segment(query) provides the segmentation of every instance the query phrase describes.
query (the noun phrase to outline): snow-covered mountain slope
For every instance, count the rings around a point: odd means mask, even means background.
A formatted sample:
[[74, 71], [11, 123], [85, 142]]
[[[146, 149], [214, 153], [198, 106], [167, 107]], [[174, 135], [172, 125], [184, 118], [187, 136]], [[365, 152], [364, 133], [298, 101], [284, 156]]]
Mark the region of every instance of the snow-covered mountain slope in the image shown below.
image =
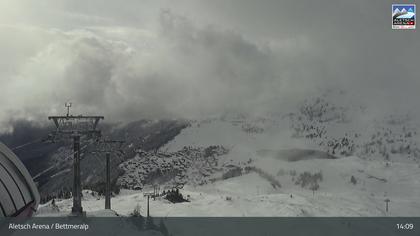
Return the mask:
[[[173, 204], [162, 198], [150, 201], [151, 212], [152, 216], [417, 216], [420, 211], [420, 206], [417, 202], [420, 191], [420, 168], [406, 163], [397, 163], [387, 166], [385, 162], [363, 160], [357, 157], [350, 157], [337, 159], [315, 159], [290, 162], [272, 158], [264, 158], [252, 163], [258, 168], [263, 169], [281, 183], [281, 187], [275, 187], [261, 174], [253, 171], [231, 178], [199, 186], [186, 185], [181, 191], [191, 202]], [[128, 190], [123, 191], [112, 199], [112, 207], [119, 215], [129, 215], [138, 203], [144, 216], [147, 203], [142, 191]], [[319, 189], [315, 191], [297, 185], [296, 181], [303, 172], [322, 173], [322, 181], [319, 181]], [[83, 206], [87, 212], [102, 210], [105, 200], [90, 191], [84, 191]], [[59, 212], [47, 211], [51, 208], [50, 203], [40, 206], [40, 216], [50, 216], [70, 212], [72, 199], [56, 200]], [[390, 199], [389, 212], [385, 211], [385, 199]], [[356, 181], [351, 183], [352, 175]]]
[[367, 112], [367, 107], [351, 105], [343, 106], [334, 104], [326, 95], [317, 98], [306, 100], [295, 110], [291, 112], [275, 113], [262, 116], [256, 116], [232, 114], [218, 118], [191, 122], [190, 126], [184, 130], [160, 150], [173, 152], [181, 149], [185, 146], [198, 146], [221, 145], [230, 149], [230, 158], [237, 158], [248, 159], [253, 157], [258, 150], [306, 149], [322, 151], [335, 156], [342, 157], [355, 155], [365, 159], [374, 159], [394, 161], [405, 161], [418, 162], [420, 158], [420, 136], [417, 130], [418, 122], [407, 114], [389, 115], [372, 118]]
[[[357, 105], [341, 105], [329, 96], [325, 95], [303, 101], [295, 110], [258, 115], [228, 113], [220, 117], [202, 120], [190, 121], [169, 140], [156, 148], [145, 150], [137, 143], [142, 141], [132, 139], [129, 144], [134, 157], [126, 159], [117, 166], [122, 172], [118, 177], [117, 185], [125, 189], [114, 200], [114, 210], [123, 215], [127, 215], [139, 202], [144, 208], [144, 199], [142, 194], [154, 185], [159, 185], [162, 190], [175, 187], [180, 188], [184, 196], [188, 195], [191, 202], [174, 204], [162, 199], [154, 201], [156, 216], [174, 215], [179, 216], [373, 216], [393, 215], [398, 216], [419, 216], [420, 204], [416, 203], [420, 192], [420, 165], [420, 137], [417, 131], [418, 124], [414, 118], [406, 114], [373, 116], [367, 112], [368, 108]], [[96, 210], [102, 207], [102, 201], [91, 199], [86, 201], [87, 210]], [[69, 200], [59, 201], [63, 210], [69, 209], [65, 204], [70, 204]], [[390, 212], [385, 212], [385, 199], [390, 199]], [[153, 133], [159, 138], [160, 130]]]

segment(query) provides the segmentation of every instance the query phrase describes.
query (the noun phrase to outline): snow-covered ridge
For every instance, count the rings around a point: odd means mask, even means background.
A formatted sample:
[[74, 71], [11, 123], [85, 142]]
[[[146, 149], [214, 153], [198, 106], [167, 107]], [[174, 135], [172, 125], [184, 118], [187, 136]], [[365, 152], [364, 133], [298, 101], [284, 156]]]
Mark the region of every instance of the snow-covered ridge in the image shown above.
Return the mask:
[[343, 157], [354, 155], [364, 158], [371, 158], [384, 160], [405, 161], [409, 160], [418, 162], [420, 158], [420, 138], [415, 123], [406, 115], [399, 115], [387, 116], [377, 119], [370, 119], [364, 120], [364, 113], [367, 108], [360, 106], [347, 107], [334, 105], [325, 98], [306, 100], [297, 111], [261, 117], [250, 117], [242, 114], [235, 116], [224, 116], [218, 119], [195, 121], [161, 149], [165, 151], [174, 152], [185, 146], [191, 146], [222, 145], [231, 149], [232, 157], [239, 155], [249, 158], [255, 157], [256, 150], [306, 149], [322, 151], [334, 156]]

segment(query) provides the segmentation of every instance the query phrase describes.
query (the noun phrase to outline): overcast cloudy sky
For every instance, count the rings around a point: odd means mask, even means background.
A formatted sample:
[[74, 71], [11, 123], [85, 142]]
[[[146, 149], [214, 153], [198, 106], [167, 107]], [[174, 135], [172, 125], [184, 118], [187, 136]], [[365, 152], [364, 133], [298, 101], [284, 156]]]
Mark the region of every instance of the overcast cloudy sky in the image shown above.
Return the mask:
[[183, 117], [188, 118], [207, 116], [230, 110], [252, 112], [277, 111], [320, 91], [329, 88], [347, 90], [350, 97], [384, 112], [392, 112], [396, 109], [420, 112], [420, 34], [416, 31], [391, 30], [391, 0], [337, 0], [333, 1], [261, 0], [126, 0], [122, 1], [78, 0], [0, 0], [0, 122], [4, 128], [9, 121], [26, 117], [44, 121], [46, 115], [64, 113], [64, 101], [73, 101], [75, 113], [103, 114], [111, 121], [130, 120], [141, 118]]

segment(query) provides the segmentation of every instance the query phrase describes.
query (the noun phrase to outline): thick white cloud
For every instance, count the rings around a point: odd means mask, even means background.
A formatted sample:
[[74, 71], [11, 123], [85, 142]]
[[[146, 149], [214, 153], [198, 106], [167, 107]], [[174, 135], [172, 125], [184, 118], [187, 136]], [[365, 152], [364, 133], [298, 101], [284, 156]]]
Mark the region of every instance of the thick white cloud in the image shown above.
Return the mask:
[[[281, 68], [285, 69], [285, 58], [281, 59], [279, 54], [247, 40], [238, 33], [211, 27], [199, 27], [186, 18], [175, 15], [168, 11], [162, 11], [158, 17], [159, 27], [153, 32], [126, 27], [94, 27], [69, 31], [9, 26], [1, 29], [15, 31], [27, 38], [45, 38], [39, 46], [35, 44], [24, 53], [21, 49], [28, 41], [17, 42], [14, 49], [25, 55], [15, 59], [12, 66], [16, 66], [16, 71], [7, 75], [2, 98], [4, 111], [11, 111], [15, 114], [40, 119], [47, 114], [60, 111], [64, 102], [70, 100], [77, 106], [77, 111], [89, 111], [103, 114], [117, 120], [135, 119], [141, 117], [194, 117], [222, 112], [226, 110], [252, 110], [275, 99], [281, 90], [284, 75]], [[6, 113], [2, 118], [10, 118]]]
[[390, 30], [388, 15], [391, 3], [378, 3], [374, 12], [363, 10], [376, 4], [371, 3], [338, 1], [334, 4], [288, 1], [224, 1], [126, 1], [122, 3], [97, 1], [44, 1], [40, 4], [29, 1], [3, 1], [0, 5], [0, 79], [2, 91], [0, 95], [0, 123], [26, 117], [35, 120], [45, 120], [48, 114], [57, 114], [64, 111], [63, 103], [69, 100], [73, 101], [75, 113], [95, 113], [105, 115], [109, 121], [131, 120], [143, 117], [184, 117], [188, 118], [213, 115], [228, 111], [244, 111], [250, 113], [281, 110], [313, 93], [330, 88], [349, 90], [359, 101], [384, 112], [391, 112], [395, 108], [416, 110], [420, 108], [416, 101], [417, 95], [419, 69], [416, 64], [419, 48], [418, 32], [398, 32]]

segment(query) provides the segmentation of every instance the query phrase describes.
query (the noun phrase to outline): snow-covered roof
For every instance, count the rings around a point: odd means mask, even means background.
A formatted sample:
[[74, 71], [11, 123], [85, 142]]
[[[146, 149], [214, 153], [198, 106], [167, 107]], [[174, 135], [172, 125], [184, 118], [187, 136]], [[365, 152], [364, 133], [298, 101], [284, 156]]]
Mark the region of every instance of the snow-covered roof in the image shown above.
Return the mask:
[[39, 193], [35, 184], [33, 181], [31, 176], [23, 164], [15, 154], [6, 146], [0, 142], [0, 216], [29, 216], [33, 213], [33, 209], [37, 209], [40, 200]]

